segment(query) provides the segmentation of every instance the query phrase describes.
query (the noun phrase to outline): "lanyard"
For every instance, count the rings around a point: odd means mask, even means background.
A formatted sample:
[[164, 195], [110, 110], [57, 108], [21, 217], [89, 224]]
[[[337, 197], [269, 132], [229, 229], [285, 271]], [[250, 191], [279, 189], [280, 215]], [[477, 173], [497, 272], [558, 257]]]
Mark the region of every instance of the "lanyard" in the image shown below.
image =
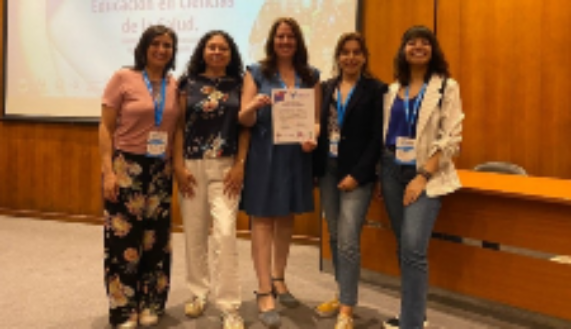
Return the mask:
[[410, 113], [409, 106], [409, 94], [410, 86], [406, 88], [405, 93], [405, 98], [404, 103], [406, 120], [408, 125], [409, 137], [412, 137], [412, 128], [420, 106], [421, 101], [426, 90], [427, 84], [425, 83], [418, 94], [413, 108], [413, 113]]
[[343, 101], [342, 103], [341, 98], [342, 98], [340, 88], [337, 89], [337, 119], [339, 128], [341, 128], [343, 123], [346, 110], [353, 93], [358, 82], [357, 80], [357, 83], [352, 87], [347, 96], [344, 103]]
[[154, 117], [155, 119], [155, 124], [157, 127], [161, 124], [163, 116], [165, 105], [165, 98], [166, 80], [163, 76], [161, 90], [160, 99], [158, 100], [154, 97], [153, 88], [146, 71], [143, 71], [143, 77], [147, 87], [153, 100], [154, 105], [155, 109], [155, 113]]
[[[283, 80], [278, 70], [277, 75], [277, 76], [283, 88], [287, 90], [288, 88], [284, 81]], [[297, 74], [295, 74], [295, 88], [300, 88], [300, 80]]]

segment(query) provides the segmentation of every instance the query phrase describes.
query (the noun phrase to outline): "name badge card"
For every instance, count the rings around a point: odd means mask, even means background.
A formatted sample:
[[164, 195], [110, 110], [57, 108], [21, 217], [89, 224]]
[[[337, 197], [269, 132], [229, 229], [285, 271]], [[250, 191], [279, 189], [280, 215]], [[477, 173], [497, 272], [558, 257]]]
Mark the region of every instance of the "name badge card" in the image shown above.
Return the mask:
[[338, 131], [333, 131], [335, 132], [331, 132], [329, 139], [330, 142], [329, 153], [331, 157], [338, 157], [338, 147], [340, 139], [340, 135]]
[[156, 131], [150, 131], [147, 142], [147, 156], [155, 158], [166, 158], [166, 151], [168, 140], [168, 136], [166, 132]]
[[407, 137], [397, 137], [396, 144], [395, 160], [397, 164], [404, 165], [416, 165], [416, 157], [415, 140]]
[[315, 114], [315, 94], [313, 89], [307, 88], [301, 88], [297, 89], [272, 89], [272, 119], [274, 144], [288, 144], [301, 143], [315, 138], [314, 134]]

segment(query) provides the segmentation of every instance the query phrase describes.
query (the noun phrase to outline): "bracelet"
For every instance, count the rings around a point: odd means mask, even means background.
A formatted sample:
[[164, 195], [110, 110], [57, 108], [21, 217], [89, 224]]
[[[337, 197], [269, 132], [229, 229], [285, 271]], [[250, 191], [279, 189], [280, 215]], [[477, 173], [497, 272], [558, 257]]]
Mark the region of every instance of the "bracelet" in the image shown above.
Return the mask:
[[432, 173], [428, 172], [425, 168], [421, 167], [417, 170], [417, 174], [420, 175], [426, 179], [426, 181], [429, 181], [432, 177], [433, 176]]

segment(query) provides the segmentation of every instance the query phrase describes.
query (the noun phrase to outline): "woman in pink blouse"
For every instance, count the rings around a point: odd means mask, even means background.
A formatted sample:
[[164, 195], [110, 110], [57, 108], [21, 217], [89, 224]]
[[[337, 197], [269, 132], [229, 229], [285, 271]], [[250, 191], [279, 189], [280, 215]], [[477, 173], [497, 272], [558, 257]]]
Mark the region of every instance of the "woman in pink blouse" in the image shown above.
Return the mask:
[[172, 190], [171, 147], [179, 111], [176, 99], [176, 80], [167, 73], [174, 68], [177, 45], [177, 38], [174, 31], [162, 25], [148, 27], [141, 37], [134, 53], [135, 67], [119, 69], [111, 78], [103, 94], [101, 122], [99, 128], [99, 142], [102, 164], [105, 226], [105, 280], [109, 301], [110, 323], [117, 328], [134, 328], [139, 324], [147, 326], [156, 324], [164, 310], [170, 284], [171, 248], [170, 244], [171, 220], [170, 210]]

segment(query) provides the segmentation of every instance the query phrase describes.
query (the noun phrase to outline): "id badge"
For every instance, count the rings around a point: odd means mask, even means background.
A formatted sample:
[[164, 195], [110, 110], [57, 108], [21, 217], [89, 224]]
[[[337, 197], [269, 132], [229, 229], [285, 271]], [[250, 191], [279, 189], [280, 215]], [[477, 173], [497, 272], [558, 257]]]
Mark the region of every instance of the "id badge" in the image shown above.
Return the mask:
[[330, 135], [329, 142], [330, 140], [329, 147], [329, 153], [331, 157], [338, 157], [338, 148], [340, 137], [340, 136], [339, 132], [332, 132]]
[[416, 165], [416, 157], [415, 140], [407, 137], [397, 137], [396, 144], [395, 155], [396, 159], [396, 163], [402, 165]]
[[147, 144], [147, 156], [155, 158], [165, 158], [166, 154], [166, 149], [168, 141], [168, 136], [166, 132], [156, 131], [151, 131], [149, 134]]

